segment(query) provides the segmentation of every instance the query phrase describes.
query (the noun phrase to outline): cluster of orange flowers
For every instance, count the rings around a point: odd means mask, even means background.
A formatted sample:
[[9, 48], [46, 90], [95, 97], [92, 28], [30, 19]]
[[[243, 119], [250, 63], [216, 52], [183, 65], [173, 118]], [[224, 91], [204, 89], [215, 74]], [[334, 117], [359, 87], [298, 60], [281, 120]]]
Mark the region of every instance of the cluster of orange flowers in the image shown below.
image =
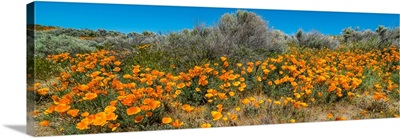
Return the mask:
[[[284, 55], [280, 55], [275, 58], [268, 58], [264, 61], [247, 62], [246, 64], [238, 63], [232, 66], [225, 56], [221, 57], [219, 63], [196, 66], [186, 72], [181, 72], [177, 75], [135, 65], [127, 68], [117, 57], [118, 53], [103, 50], [88, 54], [77, 54], [73, 57], [66, 53], [48, 56], [49, 60], [56, 62], [65, 62], [71, 64], [70, 68], [63, 72], [50, 87], [43, 87], [39, 82], [35, 84], [33, 90], [41, 95], [52, 94], [53, 104], [42, 113], [46, 115], [68, 115], [72, 118], [77, 120], [76, 128], [80, 130], [90, 129], [91, 126], [107, 126], [114, 132], [121, 124], [119, 117], [130, 118], [132, 124], [144, 122], [155, 113], [163, 118], [159, 124], [167, 124], [179, 129], [185, 123], [177, 118], [175, 121], [161, 112], [161, 107], [172, 105], [190, 113], [198, 107], [193, 105], [178, 102], [179, 97], [184, 93], [194, 92], [203, 94], [203, 98], [212, 105], [217, 105], [217, 110], [211, 110], [212, 121], [225, 120], [236, 121], [240, 107], [236, 107], [237, 113], [223, 112], [228, 110], [222, 104], [229, 99], [240, 99], [242, 106], [253, 106], [257, 108], [267, 104], [285, 106], [290, 104], [295, 108], [306, 108], [309, 102], [314, 102], [316, 99], [332, 93], [338, 97], [346, 96], [351, 100], [359, 95], [358, 87], [363, 83], [364, 73], [367, 68], [378, 73], [388, 83], [383, 87], [378, 84], [368, 90], [374, 90], [373, 96], [375, 100], [389, 100], [383, 90], [393, 90], [399, 86], [391, 81], [389, 70], [399, 70], [400, 66], [389, 66], [394, 62], [399, 62], [399, 53], [395, 47], [389, 49], [370, 51], [351, 51], [344, 52], [328, 50], [321, 50], [316, 53], [308, 52], [300, 53], [292, 51]], [[263, 99], [256, 100], [253, 96], [245, 98], [244, 94], [253, 92], [256, 86], [265, 86], [278, 89], [284, 85], [291, 86], [292, 93], [277, 100]], [[211, 123], [205, 123], [199, 126], [203, 128], [211, 127]], [[41, 122], [40, 126], [48, 126], [49, 122]], [[103, 110], [89, 110], [92, 108], [100, 108]], [[327, 118], [333, 118], [329, 114]], [[295, 123], [294, 118], [290, 122]], [[250, 83], [252, 88], [247, 87]], [[89, 105], [96, 107], [87, 107]]]

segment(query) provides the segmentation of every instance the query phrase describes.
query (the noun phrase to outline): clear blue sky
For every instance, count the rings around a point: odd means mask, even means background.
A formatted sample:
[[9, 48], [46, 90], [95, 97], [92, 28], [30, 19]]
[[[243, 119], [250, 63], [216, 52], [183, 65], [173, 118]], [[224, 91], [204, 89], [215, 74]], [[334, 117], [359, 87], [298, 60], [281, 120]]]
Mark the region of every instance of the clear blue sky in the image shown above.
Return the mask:
[[[61, 27], [81, 29], [85, 28], [94, 29], [102, 29], [118, 31], [125, 33], [146, 31], [161, 32], [178, 31], [187, 28], [191, 28], [198, 23], [206, 23], [206, 25], [212, 25], [216, 24], [219, 18], [225, 13], [232, 13], [239, 9], [229, 8], [209, 8], [187, 7], [159, 6], [133, 5], [101, 4], [69, 3], [51, 2], [36, 2], [35, 9], [35, 24], [59, 26]], [[243, 9], [254, 12], [260, 16], [269, 23], [268, 26], [282, 31], [288, 34], [293, 34], [300, 28], [306, 31], [317, 30], [325, 34], [339, 34], [343, 28], [357, 26], [361, 29], [376, 29], [378, 25], [383, 25], [387, 27], [399, 27], [399, 14], [376, 14], [356, 13], [334, 12], [320, 12], [276, 10], [252, 9]]]

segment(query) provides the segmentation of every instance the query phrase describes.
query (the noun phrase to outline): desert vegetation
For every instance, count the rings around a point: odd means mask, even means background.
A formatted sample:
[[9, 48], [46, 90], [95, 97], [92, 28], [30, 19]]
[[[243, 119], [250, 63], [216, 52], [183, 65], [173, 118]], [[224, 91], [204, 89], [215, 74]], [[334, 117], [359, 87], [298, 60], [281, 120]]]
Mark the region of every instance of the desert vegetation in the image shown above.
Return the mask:
[[356, 28], [344, 28], [342, 34], [334, 36], [325, 35], [315, 30], [308, 32], [299, 29], [294, 35], [285, 34], [281, 31], [268, 27], [268, 23], [255, 13], [240, 10], [236, 12], [224, 14], [214, 26], [197, 25], [190, 29], [185, 29], [177, 32], [159, 33], [146, 31], [141, 33], [134, 32], [126, 34], [114, 31], [64, 28], [53, 26], [29, 25], [27, 31], [28, 46], [27, 51], [27, 78], [28, 117], [34, 125], [35, 136], [116, 132], [235, 126], [288, 123], [386, 118], [398, 117], [399, 112], [400, 28], [389, 28], [382, 26], [377, 26], [376, 30], [360, 30]]

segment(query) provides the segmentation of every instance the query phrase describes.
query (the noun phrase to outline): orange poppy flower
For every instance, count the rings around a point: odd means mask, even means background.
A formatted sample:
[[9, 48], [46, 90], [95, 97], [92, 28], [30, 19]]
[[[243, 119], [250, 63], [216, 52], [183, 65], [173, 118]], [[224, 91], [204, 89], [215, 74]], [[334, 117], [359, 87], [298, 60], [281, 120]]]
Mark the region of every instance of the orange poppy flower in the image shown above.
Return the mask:
[[211, 124], [207, 123], [205, 123], [201, 125], [201, 128], [210, 128], [211, 126]]
[[125, 79], [132, 79], [133, 78], [130, 74], [126, 74], [122, 77]]
[[101, 113], [97, 113], [95, 116], [95, 118], [93, 122], [93, 125], [102, 126], [106, 124], [107, 123], [106, 114], [105, 112], [99, 112]]
[[246, 105], [250, 103], [250, 100], [246, 98], [242, 100], [242, 103]]
[[116, 120], [118, 116], [119, 115], [117, 115], [114, 113], [107, 113], [106, 116], [106, 120]]
[[116, 67], [112, 70], [115, 72], [119, 72], [121, 69], [122, 68]]
[[39, 123], [39, 125], [43, 127], [48, 127], [49, 125], [49, 121], [47, 120], [45, 120]]
[[81, 120], [78, 124], [77, 122], [76, 128], [80, 130], [84, 130], [89, 128], [89, 123], [88, 119], [85, 119]]
[[154, 110], [155, 109], [159, 107], [161, 103], [161, 102], [157, 100], [154, 100], [149, 103], [149, 107]]
[[177, 86], [178, 89], [181, 89], [185, 87], [185, 83], [179, 83]]
[[182, 110], [183, 108], [186, 112], [190, 113], [193, 109], [194, 111], [194, 107], [191, 107], [189, 104], [185, 104], [182, 106]]
[[36, 117], [39, 113], [39, 111], [38, 110], [34, 110], [32, 113], [32, 115]]
[[110, 105], [115, 107], [117, 102], [119, 101], [116, 100], [114, 100], [110, 102]]
[[344, 117], [337, 117], [336, 116], [335, 121], [339, 121], [346, 120], [346, 118]]
[[46, 95], [48, 93], [49, 89], [50, 88], [40, 88], [42, 89], [38, 89], [37, 92], [38, 94], [42, 95]]
[[327, 118], [329, 119], [333, 118], [333, 114], [329, 113], [328, 115], [327, 113]]
[[128, 115], [133, 115], [138, 113], [142, 110], [138, 107], [131, 107], [126, 110]]
[[69, 110], [70, 108], [70, 106], [66, 104], [60, 104], [56, 106], [54, 110], [57, 112], [62, 113], [63, 113]]
[[118, 127], [120, 126], [120, 123], [112, 124], [111, 122], [108, 127], [111, 129], [113, 130], [111, 131], [115, 131], [117, 128]]
[[34, 85], [34, 89], [36, 89], [42, 84], [38, 83], [35, 83]]
[[70, 110], [66, 113], [73, 117], [76, 117], [78, 114], [79, 110], [77, 109], [72, 109]]
[[222, 114], [221, 113], [216, 111], [212, 111], [211, 114], [212, 115], [214, 119], [212, 120], [220, 120], [218, 119], [222, 118]]
[[237, 115], [235, 114], [231, 114], [230, 117], [231, 120], [236, 120], [237, 119]]
[[122, 63], [120, 61], [116, 61], [115, 60], [114, 65], [118, 66]]
[[112, 105], [108, 106], [104, 109], [104, 112], [109, 113], [113, 113], [116, 109], [116, 107], [114, 106], [110, 106]]
[[220, 56], [220, 60], [223, 62], [226, 61], [227, 57], [223, 56], [221, 58]]
[[152, 116], [152, 112], [147, 112], [146, 111], [145, 116], [148, 117]]
[[235, 109], [236, 111], [240, 111], [241, 110], [240, 107], [236, 107]]
[[142, 116], [137, 116], [134, 118], [134, 122], [137, 123], [142, 121], [144, 117]]
[[81, 115], [82, 117], [86, 117], [89, 116], [89, 112], [85, 111], [87, 112], [82, 113]]
[[172, 119], [169, 117], [164, 117], [162, 120], [163, 125], [164, 124], [168, 124], [172, 122]]
[[52, 105], [42, 113], [47, 114], [49, 114], [53, 112], [56, 106], [54, 105]]
[[177, 128], [181, 127], [184, 123], [179, 121], [179, 119], [177, 119], [173, 122], [171, 122], [171, 125], [175, 127], [176, 128]]
[[97, 94], [95, 93], [87, 93], [86, 93], [84, 98], [83, 96], [83, 100], [92, 100], [96, 98], [97, 96]]
[[141, 110], [146, 111], [150, 110], [151, 109], [150, 106], [146, 105], [141, 105], [140, 108]]

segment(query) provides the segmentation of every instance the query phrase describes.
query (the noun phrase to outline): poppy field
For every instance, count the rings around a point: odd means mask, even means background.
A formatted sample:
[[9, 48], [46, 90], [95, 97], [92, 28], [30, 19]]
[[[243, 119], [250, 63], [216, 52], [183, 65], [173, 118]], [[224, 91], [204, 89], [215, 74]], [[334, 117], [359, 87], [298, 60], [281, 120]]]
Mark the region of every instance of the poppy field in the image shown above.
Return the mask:
[[[133, 38], [157, 38], [165, 36], [156, 36], [152, 33], [134, 34], [136, 37], [122, 39], [132, 39], [129, 44], [117, 39], [115, 44], [102, 38], [117, 38], [120, 34], [111, 31], [99, 30], [93, 34], [68, 33], [69, 29], [37, 25], [28, 27], [28, 33], [34, 34], [35, 44], [31, 59], [28, 59], [27, 87], [28, 109], [27, 117], [35, 136], [83, 134], [200, 128], [312, 122], [388, 118], [397, 118], [399, 114], [400, 49], [398, 43], [399, 37], [392, 35], [388, 32], [400, 30], [380, 27], [370, 35], [374, 38], [380, 38], [379, 32], [388, 33], [389, 39], [350, 40], [355, 38], [348, 34], [361, 33], [349, 28], [344, 30], [344, 36], [311, 36], [326, 39], [327, 43], [309, 43], [305, 40], [308, 34], [300, 30], [295, 36], [269, 38], [271, 34], [259, 39], [268, 40], [264, 46], [273, 43], [275, 47], [254, 47], [253, 38], [248, 38], [230, 43], [210, 43], [208, 38], [218, 37], [212, 33], [219, 33], [223, 36], [232, 35], [228, 33], [220, 33], [221, 27], [211, 28], [207, 34], [207, 28], [195, 28], [185, 33], [168, 34], [166, 39], [147, 42], [133, 43]], [[51, 40], [58, 42], [65, 40], [84, 45], [49, 51], [42, 50], [38, 45], [46, 42], [48, 47], [52, 46]], [[240, 18], [240, 14], [249, 14], [248, 22], [262, 22], [254, 13], [239, 10], [237, 15], [229, 14], [225, 15]], [[275, 30], [259, 33], [271, 33], [277, 36], [284, 35]], [[219, 48], [210, 47], [196, 42], [208, 43], [212, 46], [219, 45]], [[240, 36], [240, 28], [231, 36]], [[86, 33], [91, 30], [71, 30]], [[234, 39], [228, 36], [220, 39]], [[379, 44], [372, 42], [372, 40], [379, 40]], [[187, 42], [199, 49], [188, 46]], [[104, 37], [98, 34], [105, 31]], [[260, 36], [255, 32], [254, 36]]]
[[370, 51], [336, 51], [325, 49], [315, 52], [307, 50], [300, 52], [292, 48], [290, 53], [260, 61], [241, 63], [231, 63], [228, 58], [222, 56], [218, 62], [195, 66], [185, 72], [166, 72], [148, 68], [143, 65], [126, 65], [121, 55], [115, 52], [103, 50], [85, 54], [70, 55], [66, 53], [49, 56], [45, 59], [66, 66], [65, 71], [60, 73], [53, 81], [37, 82], [31, 88], [31, 92], [37, 95], [38, 103], [44, 104], [32, 112], [38, 122], [37, 129], [52, 129], [61, 134], [72, 134], [170, 129], [219, 127], [224, 126], [233, 126], [324, 121], [398, 117], [398, 99], [399, 93], [398, 84], [394, 83], [393, 78], [399, 75], [399, 48], [391, 47], [387, 49]]

